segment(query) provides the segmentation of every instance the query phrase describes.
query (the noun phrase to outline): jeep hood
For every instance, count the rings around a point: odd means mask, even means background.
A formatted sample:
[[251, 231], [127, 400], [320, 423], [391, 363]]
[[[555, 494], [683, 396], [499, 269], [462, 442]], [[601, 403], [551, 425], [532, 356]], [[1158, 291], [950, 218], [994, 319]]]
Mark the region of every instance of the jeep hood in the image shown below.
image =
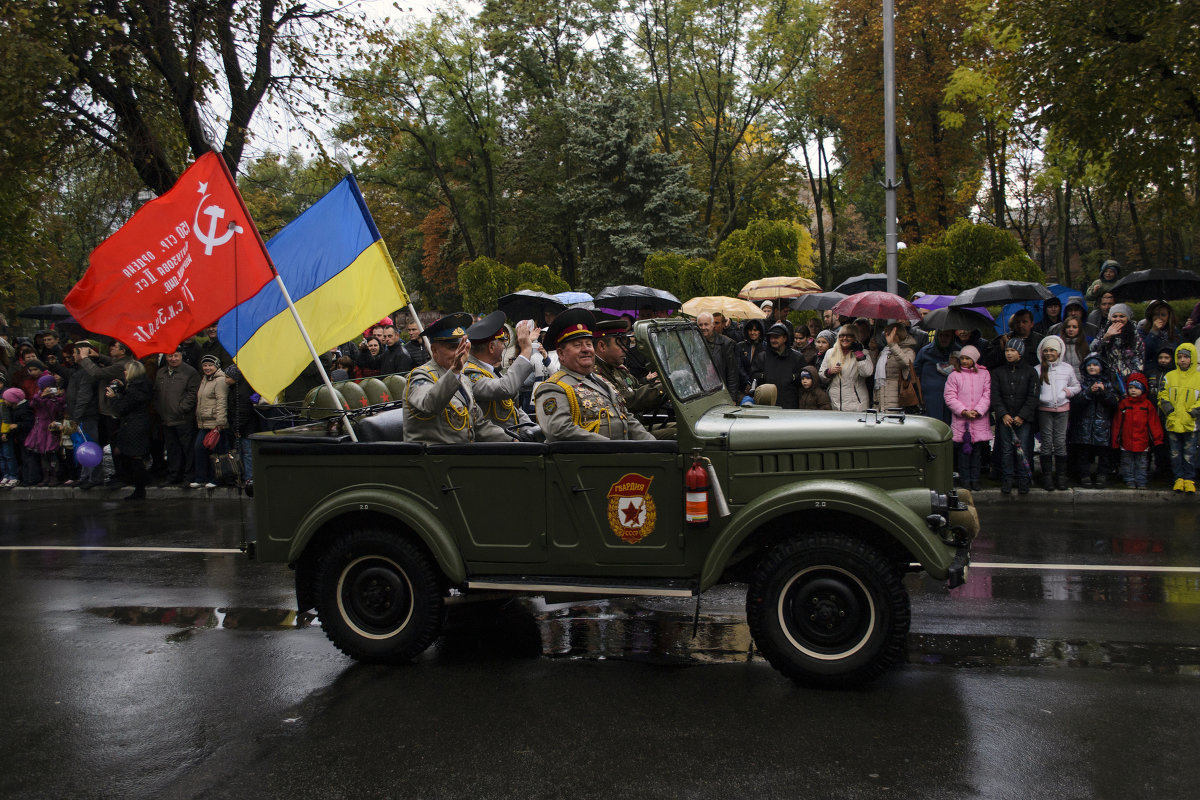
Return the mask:
[[726, 438], [728, 450], [743, 451], [809, 448], [843, 448], [849, 446], [901, 446], [922, 440], [928, 444], [950, 439], [950, 427], [938, 420], [918, 415], [906, 415], [901, 423], [899, 416], [891, 417], [864, 412], [842, 412], [786, 409], [770, 406], [749, 406], [735, 407], [724, 404], [704, 414], [694, 428], [700, 439]]

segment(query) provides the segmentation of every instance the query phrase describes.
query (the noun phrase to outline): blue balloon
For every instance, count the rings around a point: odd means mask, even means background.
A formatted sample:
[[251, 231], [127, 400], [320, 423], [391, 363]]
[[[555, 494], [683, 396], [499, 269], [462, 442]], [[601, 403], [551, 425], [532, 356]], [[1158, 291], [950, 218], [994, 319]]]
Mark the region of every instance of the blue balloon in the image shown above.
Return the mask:
[[93, 468], [97, 466], [102, 462], [103, 454], [102, 448], [96, 443], [88, 441], [83, 443], [75, 448], [75, 458], [79, 465], [86, 468]]

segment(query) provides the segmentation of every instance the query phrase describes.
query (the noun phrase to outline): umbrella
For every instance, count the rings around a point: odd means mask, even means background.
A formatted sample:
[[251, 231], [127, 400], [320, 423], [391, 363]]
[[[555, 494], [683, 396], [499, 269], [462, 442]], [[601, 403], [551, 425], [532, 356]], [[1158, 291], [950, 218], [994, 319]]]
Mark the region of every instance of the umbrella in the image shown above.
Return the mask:
[[[1045, 301], [1041, 300], [1025, 300], [1007, 304], [1002, 308], [997, 317], [997, 329], [1002, 331], [1008, 329], [1008, 324], [1013, 314], [1022, 309], [1028, 309], [1032, 314], [1035, 323], [1040, 322], [1044, 315], [1043, 305]], [[1077, 289], [1057, 283], [1048, 284], [1047, 288], [1058, 298], [1064, 307], [1069, 299], [1074, 297], [1083, 302], [1083, 293]], [[1088, 306], [1084, 303], [1085, 311]]]
[[70, 312], [62, 303], [56, 303], [29, 307], [18, 312], [17, 316], [23, 318], [45, 320], [65, 320], [72, 317]]
[[954, 299], [954, 295], [925, 294], [920, 297], [911, 301], [915, 307], [928, 310], [934, 310], [948, 306]]
[[[833, 290], [847, 295], [851, 295], [868, 291], [876, 291], [887, 292], [887, 276], [883, 273], [864, 273], [846, 279]], [[897, 293], [905, 296], [909, 295], [909, 286], [905, 281], [897, 280]]]
[[998, 305], [1023, 300], [1044, 300], [1054, 296], [1053, 292], [1041, 283], [1033, 282], [1005, 280], [998, 280], [965, 291], [956, 296], [950, 306], [977, 306]]
[[793, 310], [799, 311], [812, 310], [822, 311], [833, 308], [836, 303], [844, 299], [848, 295], [835, 291], [819, 292], [806, 294], [791, 301], [790, 306]]
[[749, 301], [777, 300], [783, 298], [794, 298], [805, 294], [820, 292], [820, 286], [811, 280], [801, 277], [780, 276], [764, 278], [748, 282], [738, 293], [738, 297]]
[[1133, 272], [1120, 279], [1111, 290], [1117, 300], [1123, 302], [1140, 302], [1156, 299], [1167, 300], [1200, 297], [1200, 275], [1187, 270], [1173, 269], [1147, 269]]
[[1032, 465], [1020, 442], [1019, 436], [1013, 431], [1012, 438], [1014, 452], [1017, 457], [1017, 464], [1019, 472], [1018, 477], [1019, 481], [1032, 481]]
[[882, 291], [867, 291], [848, 296], [833, 306], [833, 312], [841, 316], [860, 317], [871, 319], [907, 319], [911, 321], [921, 320], [920, 314], [914, 306], [901, 296]]
[[618, 285], [606, 287], [594, 296], [594, 301], [598, 307], [630, 311], [637, 311], [645, 309], [657, 311], [673, 311], [680, 308], [681, 302], [676, 296], [664, 290], [638, 285]]
[[498, 309], [504, 311], [510, 320], [518, 321], [525, 319], [533, 319], [536, 324], [543, 325], [544, 312], [560, 313], [566, 309], [566, 305], [554, 296], [547, 293], [533, 290], [521, 290], [501, 297], [496, 304]]
[[975, 330], [994, 335], [995, 330], [993, 321], [990, 316], [981, 313], [976, 309], [961, 307], [943, 307], [930, 312], [922, 319], [921, 327], [927, 330]]
[[[557, 293], [553, 296], [566, 306], [574, 306], [593, 303], [593, 296], [585, 292], [566, 291]], [[593, 306], [586, 306], [590, 308]]]
[[684, 314], [695, 317], [704, 312], [713, 313], [720, 313], [729, 319], [760, 319], [764, 316], [762, 310], [751, 302], [741, 299], [722, 296], [702, 296], [695, 297], [684, 303], [679, 310]]

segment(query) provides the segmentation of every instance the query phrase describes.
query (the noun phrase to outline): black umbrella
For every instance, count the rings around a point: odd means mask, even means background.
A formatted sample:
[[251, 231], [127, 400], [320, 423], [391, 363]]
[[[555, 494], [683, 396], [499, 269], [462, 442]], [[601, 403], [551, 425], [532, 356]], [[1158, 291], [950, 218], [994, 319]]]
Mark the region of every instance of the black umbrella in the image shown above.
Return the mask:
[[920, 323], [922, 328], [928, 330], [975, 330], [995, 336], [995, 329], [994, 322], [986, 316], [968, 308], [948, 306], [929, 312]]
[[951, 301], [950, 306], [978, 306], [1001, 305], [1017, 301], [1049, 299], [1056, 296], [1045, 285], [1035, 282], [1004, 280], [998, 280], [962, 292]]
[[521, 290], [500, 297], [497, 303], [497, 308], [505, 313], [510, 320], [516, 321], [531, 319], [539, 326], [544, 325], [544, 312], [549, 311], [556, 314], [566, 310], [567, 306], [552, 295], [544, 292], [532, 290]]
[[597, 307], [619, 310], [637, 311], [647, 309], [655, 311], [674, 311], [679, 309], [682, 303], [676, 296], [664, 290], [638, 285], [617, 285], [604, 288], [594, 296], [594, 302]]
[[826, 292], [810, 293], [794, 299], [790, 303], [790, 307], [797, 311], [813, 310], [822, 311], [831, 308], [848, 295], [838, 291]]
[[1173, 269], [1147, 269], [1133, 272], [1119, 280], [1111, 290], [1116, 300], [1126, 302], [1140, 302], [1156, 299], [1167, 300], [1200, 297], [1200, 275], [1187, 270]]
[[17, 316], [23, 318], [45, 320], [65, 320], [72, 317], [70, 312], [62, 303], [56, 303], [29, 307], [18, 312]]
[[[864, 273], [846, 279], [833, 290], [848, 295], [871, 291], [887, 291], [887, 276], [883, 273]], [[905, 281], [897, 280], [897, 294], [907, 297], [909, 293], [909, 286]]]

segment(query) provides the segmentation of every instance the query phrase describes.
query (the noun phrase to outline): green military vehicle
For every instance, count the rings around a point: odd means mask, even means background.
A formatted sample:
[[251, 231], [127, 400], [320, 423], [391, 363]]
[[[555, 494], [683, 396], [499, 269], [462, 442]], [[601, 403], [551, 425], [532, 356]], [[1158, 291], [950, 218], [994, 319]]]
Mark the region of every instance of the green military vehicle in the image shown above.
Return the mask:
[[447, 600], [508, 593], [533, 596], [694, 596], [719, 583], [746, 582], [748, 622], [756, 645], [772, 665], [798, 682], [828, 686], [861, 684], [903, 658], [911, 612], [902, 574], [920, 570], [952, 587], [964, 582], [978, 521], [970, 496], [952, 486], [952, 446], [947, 425], [924, 417], [871, 411], [861, 414], [732, 405], [696, 326], [679, 320], [650, 320], [635, 325], [637, 343], [662, 376], [677, 429], [677, 440], [429, 445], [402, 442], [403, 408], [364, 413], [352, 420], [359, 442], [344, 434], [336, 419], [254, 436], [256, 540], [248, 549], [257, 561], [286, 563], [295, 570], [299, 610], [316, 609], [326, 635], [346, 654], [367, 662], [403, 662], [417, 656], [439, 636]]

